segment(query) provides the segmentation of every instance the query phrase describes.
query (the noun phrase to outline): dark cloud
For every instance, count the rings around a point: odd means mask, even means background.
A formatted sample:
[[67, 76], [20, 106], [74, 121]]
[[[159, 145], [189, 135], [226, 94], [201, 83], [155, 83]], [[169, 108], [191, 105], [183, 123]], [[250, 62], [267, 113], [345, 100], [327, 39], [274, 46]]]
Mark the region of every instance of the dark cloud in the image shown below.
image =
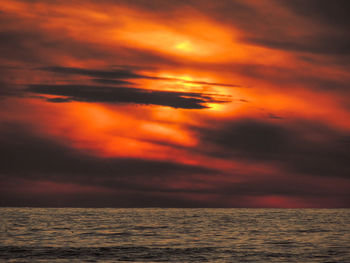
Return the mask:
[[9, 87], [8, 83], [4, 82], [0, 80], [0, 97], [5, 96], [12, 96], [13, 94], [13, 90], [10, 88]]
[[49, 101], [54, 102], [82, 101], [87, 102], [118, 103], [129, 103], [149, 105], [169, 106], [174, 108], [193, 109], [198, 109], [209, 108], [205, 105], [210, 102], [221, 103], [228, 101], [218, 100], [209, 95], [198, 93], [175, 92], [171, 91], [162, 91], [141, 89], [121, 87], [95, 86], [83, 85], [30, 85], [27, 91], [33, 93], [50, 95], [65, 96], [65, 98], [59, 98], [49, 99]]
[[245, 41], [259, 45], [264, 46], [275, 49], [280, 49], [288, 51], [306, 52], [311, 53], [327, 55], [350, 55], [350, 49], [348, 48], [350, 44], [350, 37], [344, 37], [343, 35], [328, 33], [330, 34], [318, 36], [304, 37], [297, 39], [274, 39], [252, 38], [246, 38]]
[[350, 55], [349, 47], [350, 43], [350, 38], [349, 34], [350, 26], [349, 14], [350, 10], [350, 5], [349, 1], [345, 0], [330, 1], [326, 0], [311, 0], [309, 1], [295, 0], [293, 1], [284, 1], [280, 3], [293, 11], [296, 15], [300, 16], [319, 24], [319, 28], [323, 29], [319, 33], [312, 35], [312, 31], [310, 28], [310, 35], [312, 38], [305, 36], [296, 43], [291, 42], [287, 43], [280, 42], [270, 43], [272, 45], [280, 45], [281, 48], [289, 50], [304, 51], [312, 53], [318, 53], [334, 55], [346, 56]]
[[20, 127], [2, 125], [0, 130], [1, 156], [2, 161], [0, 167], [0, 173], [3, 175], [27, 178], [36, 178], [67, 181], [73, 182], [80, 178], [82, 182], [91, 182], [91, 180], [105, 180], [123, 178], [128, 178], [139, 177], [145, 180], [155, 177], [169, 177], [177, 175], [202, 174], [214, 174], [218, 171], [197, 166], [165, 161], [150, 160], [135, 158], [106, 158], [88, 154], [68, 147], [64, 145], [34, 134]]
[[[253, 177], [253, 179], [248, 179], [242, 182], [228, 183], [217, 185], [212, 189], [207, 192], [212, 194], [214, 193], [222, 195], [220, 196], [233, 197], [237, 197], [248, 196], [252, 197], [275, 196], [293, 197], [302, 198], [321, 198], [326, 196], [338, 199], [340, 206], [348, 206], [350, 199], [350, 195], [347, 189], [348, 181], [344, 186], [344, 187], [337, 184], [333, 185], [329, 185], [326, 183], [322, 183], [322, 181], [318, 181], [313, 178], [301, 178], [301, 176], [266, 176], [260, 174]], [[318, 205], [322, 207], [322, 203]], [[343, 179], [341, 182], [345, 182]]]
[[[276, 195], [304, 198], [321, 198], [326, 194], [337, 200], [336, 204], [327, 203], [323, 205], [346, 205], [349, 196], [342, 186], [328, 187], [312, 180], [307, 180], [296, 177], [287, 177], [263, 175], [254, 176], [240, 182], [230, 183], [219, 180], [207, 180], [201, 176], [223, 176], [222, 172], [200, 166], [182, 164], [166, 161], [125, 158], [108, 158], [95, 156], [69, 147], [44, 137], [36, 135], [24, 127], [13, 125], [2, 125], [0, 131], [0, 156], [2, 161], [0, 167], [0, 205], [24, 206], [68, 206], [91, 207], [147, 207], [151, 206], [170, 207], [246, 207], [245, 197], [254, 197]], [[36, 192], [32, 190], [37, 182], [48, 182], [60, 184], [72, 184], [78, 186], [77, 190], [70, 192], [55, 191], [48, 193], [42, 190]], [[101, 192], [92, 191], [80, 191], [81, 187], [103, 187]], [[260, 127], [255, 123], [253, 126], [267, 135], [269, 129], [267, 124]], [[226, 174], [225, 177], [234, 177], [236, 174]], [[259, 156], [264, 147], [260, 145]], [[201, 182], [201, 187], [196, 186], [197, 182]], [[275, 135], [280, 133], [275, 130]], [[196, 196], [201, 198], [192, 198]]]
[[206, 129], [201, 131], [201, 136], [204, 144], [210, 144], [214, 147], [211, 153], [222, 158], [234, 158], [266, 162], [273, 162], [283, 166], [290, 172], [317, 176], [338, 177], [342, 177], [349, 178], [350, 172], [350, 134], [344, 134], [332, 130], [325, 126], [305, 122], [297, 123], [290, 122], [278, 124], [247, 119], [229, 122], [223, 125], [218, 124], [216, 129]]
[[[8, 189], [1, 187], [1, 204], [12, 205], [40, 205], [51, 206], [56, 204], [62, 206], [77, 206], [81, 205], [92, 206], [149, 206], [190, 206], [195, 204], [178, 196], [166, 195], [166, 189], [160, 182], [170, 180], [176, 183], [177, 178], [183, 176], [188, 177], [203, 174], [218, 174], [218, 171], [198, 166], [182, 164], [168, 161], [149, 160], [136, 158], [106, 158], [87, 154], [51, 140], [34, 134], [27, 129], [16, 125], [2, 125], [0, 131], [0, 155], [1, 159], [0, 170], [0, 180], [2, 186], [7, 185]], [[32, 193], [29, 189], [39, 181], [62, 183], [72, 183], [81, 186], [99, 186], [111, 190], [104, 193], [80, 193], [62, 194], [58, 193], [48, 194]], [[152, 180], [158, 180], [159, 184], [153, 184]], [[17, 187], [21, 188], [20, 192], [16, 192]], [[46, 196], [43, 201], [42, 195]]]
[[[343, 60], [343, 56], [350, 56], [349, 48], [350, 42], [350, 38], [348, 33], [350, 29], [350, 23], [348, 17], [350, 10], [349, 1], [343, 0], [337, 1], [319, 0], [302, 1], [304, 0], [297, 0], [293, 1], [276, 1], [276, 5], [282, 5], [294, 13], [294, 17], [290, 18], [295, 21], [295, 26], [288, 21], [283, 21], [276, 12], [270, 19], [260, 14], [255, 20], [261, 20], [262, 26], [270, 30], [265, 34], [260, 34], [254, 30], [248, 31], [244, 40], [250, 43], [276, 49], [322, 55], [333, 56], [337, 56], [339, 60]], [[271, 25], [271, 22], [278, 19], [281, 21], [276, 25]], [[317, 26], [318, 30], [314, 30]], [[297, 35], [295, 32], [299, 32]]]
[[30, 45], [28, 40], [33, 39], [37, 39], [38, 34], [34, 33], [30, 33], [9, 31], [0, 31], [0, 50], [2, 54], [2, 59], [6, 58], [12, 60], [19, 60], [25, 62], [36, 62], [40, 60], [40, 54], [36, 55], [32, 53], [37, 49], [33, 47], [34, 44]]
[[350, 2], [347, 0], [338, 0], [334, 1], [324, 0], [310, 0], [306, 1], [300, 0], [295, 0], [291, 1], [287, 1], [279, 2], [294, 11], [296, 14], [304, 16], [308, 18], [315, 19], [325, 24], [323, 25], [349, 30], [350, 28], [349, 11], [350, 13]]
[[261, 122], [257, 122], [253, 120], [244, 120], [225, 124], [217, 129], [203, 130], [201, 135], [204, 140], [223, 147], [227, 150], [222, 151], [222, 156], [229, 156], [233, 155], [238, 157], [250, 159], [265, 160], [273, 159], [286, 152], [291, 142], [289, 141], [288, 130], [271, 124]]
[[136, 73], [131, 70], [123, 69], [106, 70], [88, 69], [81, 68], [67, 67], [43, 67], [38, 69], [57, 73], [82, 75], [107, 79], [133, 79], [144, 78], [151, 79], [158, 78], [149, 76], [138, 74]]
[[233, 87], [242, 87], [239, 85], [227, 83], [223, 83], [200, 81], [191, 81], [175, 78], [159, 77], [136, 73], [134, 69], [126, 66], [121, 66], [119, 69], [107, 70], [90, 69], [69, 67], [60, 67], [56, 66], [54, 67], [43, 67], [38, 69], [41, 70], [58, 73], [65, 74], [74, 74], [93, 77], [97, 77], [100, 79], [94, 79], [94, 81], [107, 84], [132, 84], [132, 82], [127, 81], [123, 79], [149, 79], [153, 80], [174, 81], [185, 83], [214, 86]]
[[46, 101], [55, 103], [59, 103], [72, 102], [72, 99], [68, 98], [56, 97], [54, 98], [46, 98], [45, 97]]
[[108, 53], [104, 50], [102, 50], [88, 43], [84, 43], [84, 44], [67, 37], [57, 35], [53, 35], [48, 32], [43, 31], [33, 25], [33, 29], [9, 29], [0, 31], [0, 46], [1, 58], [13, 62], [49, 64], [54, 63], [58, 56], [66, 56], [68, 55], [75, 58], [82, 59], [101, 57], [107, 57]]
[[268, 113], [268, 117], [272, 119], [284, 119], [284, 117], [282, 116], [277, 115], [273, 113]]
[[1, 81], [1, 70], [0, 72], [0, 99], [4, 99], [8, 97], [20, 97], [24, 96], [23, 91], [21, 88], [21, 86], [8, 83], [9, 82]]
[[269, 81], [271, 91], [274, 89], [279, 92], [283, 92], [289, 89], [295, 90], [298, 87], [302, 87], [303, 89], [307, 89], [330, 92], [347, 93], [350, 91], [350, 76], [343, 75], [342, 78], [330, 75], [330, 76], [323, 74], [312, 73], [307, 71], [300, 71], [300, 69], [294, 69], [273, 65], [267, 66], [256, 64], [232, 64], [225, 69], [233, 74], [237, 74], [264, 81]]
[[91, 80], [97, 83], [104, 84], [121, 85], [130, 85], [134, 84], [133, 82], [117, 79], [118, 80], [114, 79], [107, 79], [95, 78], [97, 79], [93, 79]]

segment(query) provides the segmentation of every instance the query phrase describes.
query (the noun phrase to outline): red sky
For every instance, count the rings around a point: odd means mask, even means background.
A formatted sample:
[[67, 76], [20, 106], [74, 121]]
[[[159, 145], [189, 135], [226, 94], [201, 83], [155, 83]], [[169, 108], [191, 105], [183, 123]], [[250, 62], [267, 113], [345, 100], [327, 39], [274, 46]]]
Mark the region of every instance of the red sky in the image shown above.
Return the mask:
[[349, 4], [347, 0], [309, 0], [279, 1], [267, 0], [211, 1], [207, 0], [169, 1], [158, 0], [84, 1], [14, 1], [2, 0], [0, 11], [0, 206], [162, 207], [350, 207], [350, 41]]

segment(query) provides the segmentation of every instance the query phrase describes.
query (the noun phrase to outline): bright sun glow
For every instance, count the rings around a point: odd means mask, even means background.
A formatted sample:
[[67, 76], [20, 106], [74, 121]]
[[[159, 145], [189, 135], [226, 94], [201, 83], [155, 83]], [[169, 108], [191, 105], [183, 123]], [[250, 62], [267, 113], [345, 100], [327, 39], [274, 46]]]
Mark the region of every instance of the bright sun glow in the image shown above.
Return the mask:
[[191, 43], [189, 41], [185, 41], [183, 42], [182, 42], [176, 45], [175, 48], [181, 51], [186, 52], [191, 52], [193, 51], [193, 47]]

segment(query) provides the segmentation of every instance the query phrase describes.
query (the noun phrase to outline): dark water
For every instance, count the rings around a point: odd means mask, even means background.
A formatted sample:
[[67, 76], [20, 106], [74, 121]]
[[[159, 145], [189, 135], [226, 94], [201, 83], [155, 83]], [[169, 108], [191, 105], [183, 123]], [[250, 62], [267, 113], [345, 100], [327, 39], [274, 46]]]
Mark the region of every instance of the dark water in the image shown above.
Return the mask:
[[350, 209], [284, 209], [120, 209], [32, 208], [0, 208], [0, 262], [345, 262], [350, 263]]

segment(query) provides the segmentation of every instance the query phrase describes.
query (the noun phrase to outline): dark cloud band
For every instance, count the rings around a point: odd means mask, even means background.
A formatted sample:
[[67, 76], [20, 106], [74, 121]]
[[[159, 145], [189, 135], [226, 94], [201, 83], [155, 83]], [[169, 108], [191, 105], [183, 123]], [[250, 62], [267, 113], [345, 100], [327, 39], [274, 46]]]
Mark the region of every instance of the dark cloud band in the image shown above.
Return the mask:
[[175, 108], [192, 109], [201, 109], [208, 108], [207, 103], [223, 103], [228, 101], [217, 99], [209, 95], [199, 93], [166, 91], [151, 90], [121, 87], [96, 86], [88, 85], [37, 85], [30, 85], [27, 89], [27, 91], [33, 93], [49, 95], [64, 96], [63, 98], [48, 98], [48, 101], [53, 102], [67, 102], [74, 101], [91, 102], [114, 103], [130, 103], [148, 105], [152, 105], [167, 106]]
[[74, 74], [100, 78], [95, 81], [102, 83], [111, 84], [132, 84], [128, 81], [123, 79], [149, 79], [153, 80], [174, 81], [193, 84], [214, 86], [231, 87], [242, 87], [239, 85], [227, 83], [210, 82], [204, 81], [190, 81], [177, 78], [163, 77], [152, 76], [138, 73], [125, 67], [121, 69], [106, 70], [88, 69], [82, 68], [64, 67], [60, 67], [57, 66], [53, 67], [47, 67], [37, 68], [40, 70], [64, 74]]
[[221, 158], [232, 158], [243, 159], [252, 161], [273, 162], [281, 165], [290, 173], [318, 176], [333, 177], [340, 177], [349, 178], [350, 172], [350, 139], [350, 134], [338, 132], [320, 124], [303, 121], [299, 123], [295, 122], [291, 122], [283, 124], [277, 124], [249, 119], [242, 119], [244, 120], [233, 121], [212, 129], [201, 129], [200, 135], [204, 144], [209, 144], [214, 145], [215, 150], [210, 153]]

